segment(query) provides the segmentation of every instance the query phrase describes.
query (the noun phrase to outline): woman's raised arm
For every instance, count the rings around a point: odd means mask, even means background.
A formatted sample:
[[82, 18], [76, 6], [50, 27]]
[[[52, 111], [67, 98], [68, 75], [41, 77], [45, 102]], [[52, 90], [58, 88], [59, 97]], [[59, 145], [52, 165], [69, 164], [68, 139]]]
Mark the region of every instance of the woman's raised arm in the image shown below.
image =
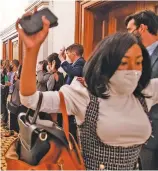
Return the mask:
[[[30, 36], [24, 33], [23, 29], [19, 28], [19, 19], [16, 23], [16, 27], [17, 31], [19, 34], [20, 39], [24, 42], [26, 50], [25, 56], [23, 62], [23, 66], [21, 75], [20, 86], [20, 91], [21, 95], [25, 96], [29, 96], [35, 93], [36, 91], [36, 65], [38, 53], [41, 45], [44, 41], [47, 36], [50, 24], [48, 20], [43, 16], [42, 18], [43, 24], [43, 29], [39, 32], [35, 34]], [[32, 13], [26, 13], [24, 16], [32, 15]]]

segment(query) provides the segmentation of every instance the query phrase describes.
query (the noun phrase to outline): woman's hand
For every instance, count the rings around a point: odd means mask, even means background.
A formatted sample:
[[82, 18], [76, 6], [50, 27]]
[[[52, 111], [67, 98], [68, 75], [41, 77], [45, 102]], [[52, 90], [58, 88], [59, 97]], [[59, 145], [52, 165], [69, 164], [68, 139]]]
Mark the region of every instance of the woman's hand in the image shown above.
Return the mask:
[[77, 81], [79, 81], [83, 86], [87, 87], [86, 82], [85, 84], [85, 79], [82, 77], [77, 77]]
[[[47, 36], [49, 29], [50, 23], [46, 18], [45, 16], [42, 16], [43, 28], [41, 31], [33, 35], [27, 35], [24, 31], [23, 29], [19, 28], [19, 23], [20, 19], [17, 20], [16, 25], [16, 29], [19, 34], [20, 39], [24, 42], [26, 49], [39, 48], [40, 48], [40, 46], [44, 41]], [[29, 12], [25, 14], [24, 13], [23, 17], [25, 16], [29, 16], [33, 14]]]
[[[37, 91], [36, 88], [36, 66], [38, 53], [41, 45], [44, 41], [48, 33], [50, 23], [43, 15], [42, 19], [43, 23], [43, 29], [39, 32], [35, 34], [30, 36], [25, 33], [23, 29], [18, 28], [19, 20], [16, 23], [16, 28], [19, 34], [20, 39], [24, 42], [26, 49], [25, 58], [24, 56], [23, 62], [23, 66], [21, 74], [20, 83], [20, 91], [21, 95], [25, 96], [29, 96], [33, 94]], [[28, 13], [23, 16], [33, 15], [31, 14], [33, 13]], [[29, 77], [29, 82], [28, 80]], [[35, 9], [34, 11], [36, 11]]]
[[9, 82], [7, 82], [6, 81], [5, 86], [10, 86], [13, 85]]
[[54, 59], [52, 62], [51, 68], [50, 68], [52, 72], [54, 72], [56, 64], [56, 61]]
[[66, 60], [65, 47], [63, 47], [60, 51], [58, 56], [59, 56], [60, 61], [62, 62]]

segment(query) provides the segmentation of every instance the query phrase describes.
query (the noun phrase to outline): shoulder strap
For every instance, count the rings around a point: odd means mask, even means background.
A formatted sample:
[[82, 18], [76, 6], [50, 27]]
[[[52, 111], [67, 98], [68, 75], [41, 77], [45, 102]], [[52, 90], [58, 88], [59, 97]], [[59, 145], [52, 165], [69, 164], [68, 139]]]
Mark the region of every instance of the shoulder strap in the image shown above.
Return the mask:
[[62, 114], [63, 122], [63, 127], [67, 141], [68, 141], [70, 149], [72, 149], [72, 146], [69, 135], [69, 125], [68, 116], [65, 103], [64, 96], [62, 92], [60, 91], [59, 90], [60, 102], [60, 109]]
[[27, 110], [26, 116], [26, 120], [31, 124], [35, 124], [37, 119], [37, 117], [39, 113], [41, 106], [43, 97], [43, 93], [41, 92], [39, 92], [39, 99], [37, 104], [37, 108], [36, 108], [35, 112], [31, 121], [29, 119], [29, 113], [30, 109]]
[[[73, 147], [70, 140], [69, 131], [69, 127], [68, 116], [65, 103], [64, 96], [62, 92], [60, 91], [59, 90], [60, 102], [60, 108], [62, 113], [63, 121], [63, 127], [65, 134], [66, 137], [69, 145], [70, 150], [72, 150]], [[78, 155], [79, 159], [81, 163], [79, 163], [84, 165], [84, 163], [79, 149], [77, 144], [76, 144], [75, 140], [72, 141], [74, 141], [74, 144], [76, 148], [76, 152]], [[74, 139], [73, 136], [71, 136], [73, 139]], [[72, 158], [73, 160], [73, 157]]]

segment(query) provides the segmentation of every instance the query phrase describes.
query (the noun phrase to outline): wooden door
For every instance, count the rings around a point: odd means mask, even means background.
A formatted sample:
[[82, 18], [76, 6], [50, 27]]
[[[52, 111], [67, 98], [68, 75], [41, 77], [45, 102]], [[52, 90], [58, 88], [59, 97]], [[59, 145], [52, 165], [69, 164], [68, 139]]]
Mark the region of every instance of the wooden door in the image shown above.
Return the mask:
[[99, 41], [103, 39], [105, 37], [114, 33], [118, 31], [126, 31], [126, 27], [124, 23], [125, 17], [140, 10], [149, 9], [158, 13], [158, 2], [156, 1], [104, 1], [80, 1], [76, 2], [76, 22], [75, 37], [75, 41], [76, 43], [80, 43], [84, 46], [85, 54], [84, 53], [85, 59], [88, 59], [90, 54], [94, 48], [95, 48]]
[[125, 32], [126, 30], [126, 28], [124, 22], [126, 17], [131, 14], [135, 12], [136, 8], [136, 2], [119, 2], [121, 1], [108, 5], [96, 10], [94, 13], [94, 15], [96, 19], [94, 19], [94, 26], [95, 24], [94, 30], [94, 36], [93, 49], [97, 44], [97, 43], [105, 37], [109, 35], [113, 34], [119, 31], [120, 32]]

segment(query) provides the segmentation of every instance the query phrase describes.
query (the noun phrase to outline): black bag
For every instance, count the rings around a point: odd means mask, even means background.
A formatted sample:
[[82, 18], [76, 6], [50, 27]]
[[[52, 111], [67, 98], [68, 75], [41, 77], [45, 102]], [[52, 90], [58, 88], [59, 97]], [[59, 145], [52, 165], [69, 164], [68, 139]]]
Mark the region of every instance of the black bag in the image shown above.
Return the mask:
[[[27, 113], [20, 113], [20, 115], [18, 117], [18, 121], [20, 129], [19, 133], [20, 137], [19, 147], [18, 152], [19, 150], [20, 157], [19, 159], [29, 164], [33, 165], [37, 165], [39, 162], [48, 151], [50, 147], [49, 143], [46, 141], [41, 139], [44, 138], [44, 135], [47, 135], [45, 131], [52, 132], [55, 134], [62, 137], [64, 142], [66, 143], [65, 135], [64, 134], [61, 136], [61, 133], [63, 133], [63, 131], [60, 131], [54, 130], [54, 133], [53, 130], [53, 122], [52, 124], [52, 128], [46, 127], [39, 125], [38, 124], [34, 125], [36, 121], [39, 114], [40, 107], [42, 102], [43, 96], [42, 92], [40, 92], [39, 100], [37, 105], [37, 109], [33, 112], [32, 110], [28, 109]], [[43, 135], [43, 137], [39, 138], [40, 136], [38, 135]]]
[[9, 112], [10, 110], [10, 113], [17, 115], [22, 112], [26, 112], [28, 109], [28, 108], [22, 105], [19, 105], [19, 106], [15, 104], [12, 102], [8, 102], [8, 107], [7, 105]]
[[78, 146], [73, 137], [69, 132], [69, 128], [68, 117], [67, 113], [63, 94], [59, 91], [60, 101], [60, 107], [62, 114], [64, 122], [63, 129], [58, 126], [52, 122], [50, 127], [38, 124], [37, 119], [42, 101], [43, 94], [40, 91], [39, 100], [34, 115], [30, 117], [29, 110], [25, 113], [20, 113], [18, 117], [18, 121], [20, 130], [19, 132], [19, 136], [11, 145], [5, 155], [7, 164], [7, 170], [83, 170], [85, 169], [83, 160]]

